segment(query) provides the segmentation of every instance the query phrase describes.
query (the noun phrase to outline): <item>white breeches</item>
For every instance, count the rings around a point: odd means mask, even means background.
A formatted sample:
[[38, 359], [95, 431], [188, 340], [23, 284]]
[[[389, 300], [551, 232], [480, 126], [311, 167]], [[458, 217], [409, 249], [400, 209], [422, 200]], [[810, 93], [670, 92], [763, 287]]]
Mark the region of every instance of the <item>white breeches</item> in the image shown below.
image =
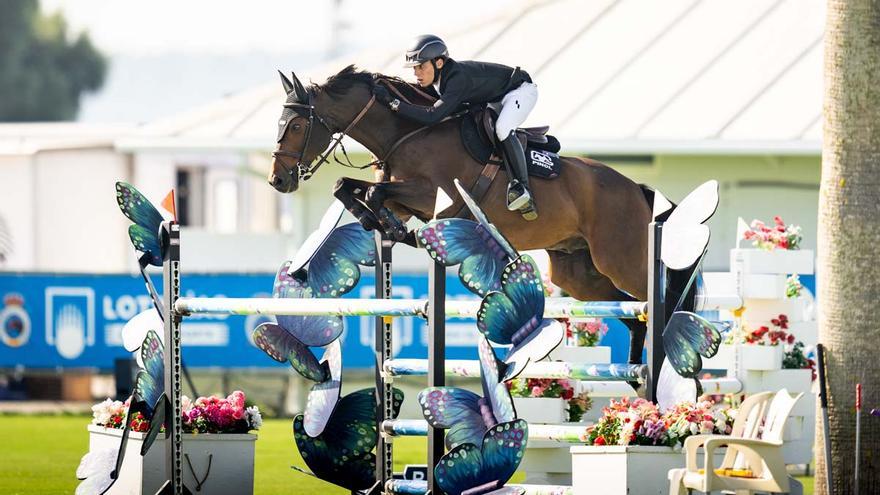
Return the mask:
[[[534, 83], [524, 82], [517, 88], [511, 91], [504, 96], [500, 103], [500, 109], [495, 128], [498, 139], [503, 140], [509, 136], [510, 132], [522, 124], [526, 119], [534, 107], [538, 96], [537, 87]], [[495, 103], [493, 106], [497, 108]]]

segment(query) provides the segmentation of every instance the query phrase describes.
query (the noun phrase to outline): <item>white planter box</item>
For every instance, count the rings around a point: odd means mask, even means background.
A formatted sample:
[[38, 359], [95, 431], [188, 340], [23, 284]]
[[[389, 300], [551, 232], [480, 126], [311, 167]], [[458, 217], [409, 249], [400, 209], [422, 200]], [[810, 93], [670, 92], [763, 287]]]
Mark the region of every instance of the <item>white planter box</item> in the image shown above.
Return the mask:
[[[195, 476], [184, 458], [183, 463], [183, 483], [196, 494], [197, 479], [202, 481], [200, 493], [228, 495], [253, 494], [254, 472], [254, 450], [257, 434], [183, 434], [183, 451], [189, 458]], [[131, 432], [119, 478], [107, 493], [111, 495], [153, 495], [166, 480], [165, 471], [165, 441], [160, 434], [145, 457], [139, 456], [144, 433]], [[89, 425], [88, 430], [90, 434], [89, 447], [91, 451], [103, 448], [118, 449], [122, 430]], [[210, 457], [210, 472], [207, 471]]]
[[711, 358], [703, 358], [703, 370], [728, 370], [733, 368], [735, 355], [734, 352], [735, 346], [731, 345], [721, 345], [716, 355]]
[[[605, 495], [666, 495], [668, 490], [667, 474], [670, 469], [685, 467], [685, 455], [681, 450], [665, 447], [637, 446], [574, 446], [570, 448], [572, 468], [572, 485], [574, 493], [601, 493]], [[716, 462], [720, 464], [724, 451], [716, 451]], [[702, 460], [698, 458], [698, 463], [702, 465]]]
[[735, 346], [738, 354], [739, 369], [743, 370], [758, 371], [769, 371], [781, 369], [783, 353], [783, 345], [772, 346], [744, 344]]
[[606, 346], [583, 347], [579, 346], [567, 346], [561, 345], [552, 351], [547, 359], [551, 361], [561, 361], [579, 363], [588, 363], [603, 364], [611, 362], [611, 348]]
[[743, 286], [742, 295], [747, 311], [753, 299], [762, 300], [776, 300], [784, 298], [786, 285], [787, 276], [783, 274], [756, 274], [746, 273], [743, 277]]
[[523, 419], [530, 423], [539, 424], [560, 424], [566, 422], [567, 418], [566, 405], [562, 398], [513, 398], [515, 410], [518, 418]]
[[789, 319], [790, 322], [801, 322], [805, 320], [812, 320], [813, 316], [805, 299], [790, 299], [784, 297], [784, 292], [781, 292], [772, 299], [746, 299], [744, 303], [745, 310], [743, 316], [750, 328], [756, 328], [761, 325], [769, 325], [769, 321], [776, 318], [781, 314], [785, 314]]
[[[790, 394], [804, 393], [805, 395], [811, 393], [812, 377], [812, 373], [810, 369], [779, 369], [781, 370], [767, 371], [763, 373], [763, 386], [766, 391], [778, 391], [782, 389], [787, 389]], [[804, 399], [802, 397], [799, 401]]]
[[814, 254], [812, 250], [787, 250], [775, 249], [771, 251], [760, 249], [731, 249], [730, 267], [736, 266], [738, 259], [744, 263], [745, 273], [764, 274], [812, 274], [814, 270]]

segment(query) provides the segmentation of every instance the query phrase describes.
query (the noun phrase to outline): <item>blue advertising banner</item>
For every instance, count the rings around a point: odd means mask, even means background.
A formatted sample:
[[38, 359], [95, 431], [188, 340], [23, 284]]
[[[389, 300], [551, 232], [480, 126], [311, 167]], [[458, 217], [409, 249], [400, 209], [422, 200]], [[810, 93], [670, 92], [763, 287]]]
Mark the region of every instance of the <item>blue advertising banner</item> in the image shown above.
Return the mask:
[[[88, 367], [111, 369], [115, 358], [127, 357], [121, 339], [121, 328], [130, 318], [153, 306], [139, 275], [68, 275], [0, 273], [0, 369], [20, 365], [31, 368]], [[191, 367], [255, 367], [268, 368], [281, 366], [255, 347], [251, 339], [252, 330], [262, 322], [271, 321], [272, 317], [254, 316], [197, 316], [186, 318], [182, 331], [184, 361]], [[188, 274], [182, 278], [182, 295], [208, 297], [270, 297], [274, 274]], [[373, 367], [374, 319], [370, 317], [350, 317], [345, 319], [343, 354], [346, 368], [368, 368]], [[427, 355], [428, 329], [424, 319], [406, 317], [394, 319], [394, 356], [404, 358], [422, 358]], [[476, 359], [477, 332], [474, 320], [448, 320], [446, 339], [448, 359]], [[608, 319], [609, 331], [601, 343], [612, 347], [612, 362], [625, 362], [629, 343], [628, 330], [619, 321]], [[425, 298], [428, 292], [427, 275], [394, 275], [394, 297]], [[368, 273], [347, 297], [373, 297], [374, 278]], [[453, 275], [447, 279], [447, 298], [473, 298]], [[815, 285], [814, 277], [805, 277], [801, 280], [811, 291]], [[161, 275], [152, 277], [157, 287], [161, 288]]]
[[[0, 273], [0, 369], [20, 365], [31, 368], [86, 367], [110, 369], [115, 358], [127, 357], [121, 339], [121, 328], [131, 317], [153, 306], [139, 275], [69, 275]], [[281, 367], [252, 344], [251, 333], [256, 326], [273, 318], [264, 316], [197, 316], [185, 318], [182, 330], [184, 360], [189, 367]], [[184, 274], [181, 295], [195, 297], [270, 297], [274, 274]], [[369, 317], [346, 317], [343, 339], [343, 351], [346, 367], [373, 367], [374, 319]], [[396, 356], [417, 358], [427, 356], [427, 324], [419, 318], [399, 318], [395, 321], [394, 351]], [[452, 320], [447, 327], [448, 358], [453, 359], [476, 359], [476, 328], [473, 320]], [[394, 279], [394, 297], [427, 298], [427, 275], [396, 275]], [[374, 278], [371, 273], [363, 277], [359, 286], [346, 297], [373, 297]], [[447, 284], [449, 297], [471, 297], [454, 276]], [[153, 282], [161, 290], [161, 275], [153, 275]]]

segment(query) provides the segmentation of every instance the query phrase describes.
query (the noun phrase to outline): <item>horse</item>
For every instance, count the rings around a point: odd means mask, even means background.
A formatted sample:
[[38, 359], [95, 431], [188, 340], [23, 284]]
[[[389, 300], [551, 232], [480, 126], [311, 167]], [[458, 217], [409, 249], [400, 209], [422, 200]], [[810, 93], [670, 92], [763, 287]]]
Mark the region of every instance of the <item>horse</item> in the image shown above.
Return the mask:
[[[378, 159], [369, 164], [375, 172], [375, 182], [339, 177], [333, 193], [367, 230], [379, 229], [399, 241], [413, 243], [402, 224], [413, 216], [424, 222], [433, 218], [438, 187], [454, 199], [453, 205], [439, 213], [436, 218], [452, 217], [464, 205], [452, 182], [457, 178], [467, 187], [476, 182], [484, 168], [465, 149], [460, 134], [461, 119], [470, 117], [457, 115], [428, 128], [403, 119], [386, 106], [376, 103], [372, 90], [375, 84], [386, 84], [396, 95], [418, 104], [430, 104], [429, 97], [401, 79], [363, 71], [351, 65], [321, 83], [304, 87], [294, 73], [290, 79], [280, 74], [287, 97], [279, 124], [277, 144], [268, 178], [269, 184], [282, 194], [296, 192], [300, 180], [306, 180], [335, 152], [340, 139], [346, 134], [369, 150]], [[495, 178], [479, 203], [491, 221], [517, 250], [545, 249], [549, 256], [551, 281], [574, 298], [586, 301], [647, 301], [648, 254], [648, 225], [652, 220], [653, 190], [638, 184], [603, 163], [587, 158], [563, 156], [560, 177], [550, 180], [531, 177], [531, 187], [540, 217], [532, 222], [506, 207], [506, 180]], [[641, 363], [647, 326], [640, 320], [623, 320], [630, 331], [629, 363]], [[685, 289], [691, 272], [671, 272], [668, 277], [668, 300], [675, 300]], [[691, 288], [687, 299], [692, 305], [695, 298]]]

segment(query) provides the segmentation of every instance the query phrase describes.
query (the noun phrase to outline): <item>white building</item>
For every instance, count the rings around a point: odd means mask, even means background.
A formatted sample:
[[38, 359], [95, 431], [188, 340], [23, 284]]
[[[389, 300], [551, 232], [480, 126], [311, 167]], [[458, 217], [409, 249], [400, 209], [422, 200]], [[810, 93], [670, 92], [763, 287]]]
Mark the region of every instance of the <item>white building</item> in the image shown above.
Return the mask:
[[[821, 146], [823, 1], [819, 0], [670, 1], [602, 0], [591, 2], [559, 0], [530, 2], [508, 16], [495, 17], [459, 34], [445, 33], [453, 58], [496, 61], [524, 67], [539, 86], [540, 98], [529, 124], [550, 124], [569, 155], [586, 155], [602, 159], [636, 180], [657, 187], [675, 201], [709, 177], [721, 180], [722, 203], [714, 219], [709, 269], [726, 269], [728, 250], [734, 243], [736, 217], [769, 219], [777, 214], [804, 227], [805, 248], [814, 248]], [[281, 196], [265, 183], [283, 92], [275, 74], [267, 74], [267, 84], [164, 121], [140, 127], [94, 127], [70, 124], [0, 125], [0, 214], [11, 233], [13, 248], [2, 268], [16, 270], [96, 272], [130, 271], [134, 267], [126, 235], [127, 220], [115, 209], [113, 182], [128, 180], [158, 203], [170, 187], [178, 187], [184, 231], [184, 263], [187, 270], [226, 271], [273, 270], [314, 227], [331, 198], [330, 187], [338, 176], [352, 172], [330, 164], [292, 196]], [[402, 46], [375, 51], [298, 73], [301, 79], [319, 81], [351, 62], [369, 70], [407, 76], [400, 66]]]

